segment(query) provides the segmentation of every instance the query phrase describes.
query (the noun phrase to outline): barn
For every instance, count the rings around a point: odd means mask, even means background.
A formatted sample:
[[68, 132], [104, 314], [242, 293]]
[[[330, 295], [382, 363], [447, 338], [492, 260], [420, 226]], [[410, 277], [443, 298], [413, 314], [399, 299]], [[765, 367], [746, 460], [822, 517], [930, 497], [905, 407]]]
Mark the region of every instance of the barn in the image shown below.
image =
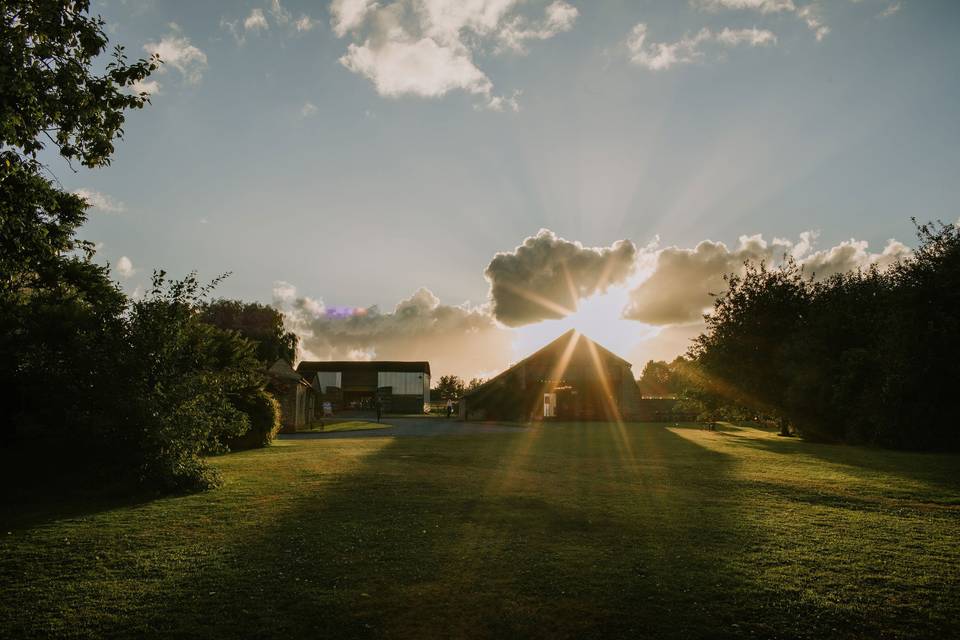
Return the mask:
[[557, 419], [562, 420], [597, 420], [614, 421], [634, 418], [640, 410], [641, 396], [630, 363], [576, 331], [571, 330], [533, 354], [465, 395], [459, 411], [464, 419], [525, 420]]
[[335, 411], [352, 410], [372, 410], [379, 399], [385, 412], [402, 413], [423, 413], [424, 407], [430, 400], [430, 367], [428, 362], [375, 361], [301, 361], [297, 367], [297, 372], [306, 379], [321, 396], [321, 402], [331, 402]]

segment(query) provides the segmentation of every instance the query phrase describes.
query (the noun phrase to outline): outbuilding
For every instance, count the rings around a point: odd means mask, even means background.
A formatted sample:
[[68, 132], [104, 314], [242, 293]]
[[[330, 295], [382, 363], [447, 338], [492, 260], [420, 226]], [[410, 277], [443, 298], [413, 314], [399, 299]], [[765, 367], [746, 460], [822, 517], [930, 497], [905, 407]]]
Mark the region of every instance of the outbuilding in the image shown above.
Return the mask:
[[597, 420], [614, 421], [632, 419], [639, 413], [641, 397], [630, 363], [576, 331], [572, 329], [541, 349], [465, 395], [460, 406], [461, 417], [470, 420]]
[[302, 361], [297, 367], [297, 372], [306, 379], [321, 396], [321, 402], [331, 402], [335, 412], [346, 410], [371, 410], [379, 400], [385, 412], [402, 413], [424, 413], [424, 408], [430, 401], [430, 366], [428, 361]]

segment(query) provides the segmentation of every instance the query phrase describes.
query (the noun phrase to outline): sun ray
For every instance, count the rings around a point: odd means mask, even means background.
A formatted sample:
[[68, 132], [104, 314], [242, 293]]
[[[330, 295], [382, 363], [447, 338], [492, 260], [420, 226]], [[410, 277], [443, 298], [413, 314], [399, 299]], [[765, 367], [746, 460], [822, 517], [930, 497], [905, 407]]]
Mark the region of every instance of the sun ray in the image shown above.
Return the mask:
[[602, 397], [607, 406], [607, 413], [617, 431], [619, 438], [630, 464], [624, 466], [635, 471], [635, 455], [619, 408], [614, 400], [614, 396], [607, 373], [595, 345], [592, 341], [587, 340], [586, 344], [592, 360], [597, 378], [601, 385]]
[[507, 282], [501, 284], [513, 293], [522, 297], [527, 300], [539, 305], [546, 309], [563, 317], [573, 313], [576, 309], [571, 309], [562, 305], [557, 302], [537, 293]]

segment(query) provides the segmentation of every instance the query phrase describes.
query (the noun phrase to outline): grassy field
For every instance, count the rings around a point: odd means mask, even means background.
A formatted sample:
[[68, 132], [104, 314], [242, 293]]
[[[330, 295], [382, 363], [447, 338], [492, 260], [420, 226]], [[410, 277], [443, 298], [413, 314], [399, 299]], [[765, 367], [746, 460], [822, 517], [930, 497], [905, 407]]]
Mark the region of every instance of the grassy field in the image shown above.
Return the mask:
[[226, 476], [225, 488], [204, 494], [124, 504], [64, 493], [59, 499], [39, 500], [22, 493], [4, 506], [0, 539], [0, 634], [8, 638], [136, 636], [209, 637], [489, 637], [773, 637], [960, 638], [960, 457], [908, 454], [812, 444], [732, 426], [713, 433], [685, 426], [572, 424], [531, 427], [520, 432], [465, 436], [282, 441], [268, 449], [225, 456], [214, 461]]

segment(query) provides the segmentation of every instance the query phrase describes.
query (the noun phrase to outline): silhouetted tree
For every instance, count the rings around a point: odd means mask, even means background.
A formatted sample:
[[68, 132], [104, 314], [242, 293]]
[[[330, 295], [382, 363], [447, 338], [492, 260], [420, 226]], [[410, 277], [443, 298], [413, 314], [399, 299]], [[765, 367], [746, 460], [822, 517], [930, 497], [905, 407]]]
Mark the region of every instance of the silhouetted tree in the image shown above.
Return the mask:
[[218, 299], [203, 305], [200, 319], [222, 329], [235, 331], [245, 338], [255, 343], [257, 357], [265, 366], [269, 366], [279, 358], [293, 362], [296, 354], [298, 339], [295, 334], [284, 329], [282, 313], [272, 307], [255, 302], [245, 302], [237, 300]]
[[[91, 263], [92, 245], [76, 239], [75, 232], [84, 221], [87, 204], [80, 198], [64, 191], [36, 157], [48, 144], [65, 159], [93, 168], [109, 164], [114, 140], [122, 135], [125, 110], [141, 108], [149, 100], [145, 94], [134, 94], [130, 88], [157, 67], [157, 58], [128, 63], [118, 46], [102, 73], [94, 73], [94, 61], [108, 46], [102, 19], [88, 16], [89, 1], [3, 2], [0, 8], [0, 203], [0, 382], [18, 402], [12, 420], [4, 420], [5, 428], [43, 416], [51, 422], [78, 411], [94, 378], [97, 363], [107, 355], [110, 329], [119, 323], [126, 299], [109, 280], [107, 270]], [[59, 388], [55, 398], [50, 397], [49, 388]]]
[[747, 263], [744, 275], [726, 276], [727, 290], [716, 298], [712, 314], [705, 315], [706, 331], [696, 339], [689, 353], [697, 363], [711, 391], [727, 398], [731, 404], [746, 406], [759, 413], [775, 416], [779, 422], [781, 435], [789, 435], [789, 417], [786, 407], [786, 388], [793, 373], [792, 362], [787, 358], [789, 341], [802, 321], [809, 302], [809, 282], [804, 279], [801, 268], [791, 260], [782, 266], [771, 270], [764, 264]]
[[432, 393], [443, 400], [456, 399], [461, 398], [465, 391], [465, 385], [462, 379], [455, 375], [446, 375], [440, 377]]

